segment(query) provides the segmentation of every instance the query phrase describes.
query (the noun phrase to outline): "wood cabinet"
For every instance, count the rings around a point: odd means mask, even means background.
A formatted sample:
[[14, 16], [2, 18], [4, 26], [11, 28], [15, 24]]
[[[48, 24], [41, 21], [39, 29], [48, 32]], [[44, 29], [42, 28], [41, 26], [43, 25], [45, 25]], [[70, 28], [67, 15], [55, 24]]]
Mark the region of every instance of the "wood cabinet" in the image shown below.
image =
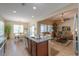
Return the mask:
[[32, 41], [28, 39], [28, 50], [31, 55], [32, 51], [32, 49], [31, 51], [32, 47]]
[[48, 41], [43, 41], [45, 42], [42, 42], [38, 44], [37, 45], [37, 55], [42, 56], [48, 56]]
[[38, 43], [32, 40], [28, 39], [28, 43], [29, 41], [28, 46], [28, 50], [30, 54], [30, 55], [35, 56], [47, 56], [48, 54], [48, 41], [40, 42]]
[[32, 55], [35, 56], [37, 55], [36, 50], [37, 52], [37, 42], [36, 44], [33, 40], [32, 43]]

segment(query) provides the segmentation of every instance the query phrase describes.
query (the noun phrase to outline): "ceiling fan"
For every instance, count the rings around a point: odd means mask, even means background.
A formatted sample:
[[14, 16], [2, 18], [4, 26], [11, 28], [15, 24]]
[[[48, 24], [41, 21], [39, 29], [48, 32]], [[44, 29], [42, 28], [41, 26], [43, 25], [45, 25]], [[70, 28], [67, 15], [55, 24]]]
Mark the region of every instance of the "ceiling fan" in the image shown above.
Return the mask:
[[64, 22], [64, 15], [63, 17], [64, 13], [62, 13], [61, 16], [61, 22]]
[[64, 13], [62, 13], [61, 16], [61, 22], [64, 22], [70, 19], [71, 18], [64, 18]]

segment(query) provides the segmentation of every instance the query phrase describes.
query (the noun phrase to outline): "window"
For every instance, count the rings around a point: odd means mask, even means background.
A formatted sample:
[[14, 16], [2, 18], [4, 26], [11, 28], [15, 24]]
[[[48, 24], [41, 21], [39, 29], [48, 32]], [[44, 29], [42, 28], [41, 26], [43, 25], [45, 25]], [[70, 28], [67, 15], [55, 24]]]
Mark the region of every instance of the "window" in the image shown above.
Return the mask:
[[52, 25], [41, 24], [40, 29], [41, 32], [52, 32]]
[[41, 33], [42, 32], [46, 31], [44, 30], [45, 28], [44, 29], [44, 24], [41, 24], [40, 29]]
[[52, 32], [53, 30], [52, 25], [48, 25], [48, 32]]
[[47, 25], [43, 24], [41, 24], [40, 28], [41, 32], [47, 32]]
[[48, 26], [46, 25], [44, 25], [44, 32], [48, 32]]
[[35, 36], [34, 31], [35, 33], [35, 25], [34, 25], [30, 27], [30, 36], [34, 36], [33, 37]]
[[15, 35], [16, 34], [23, 33], [23, 25], [15, 25], [13, 27]]

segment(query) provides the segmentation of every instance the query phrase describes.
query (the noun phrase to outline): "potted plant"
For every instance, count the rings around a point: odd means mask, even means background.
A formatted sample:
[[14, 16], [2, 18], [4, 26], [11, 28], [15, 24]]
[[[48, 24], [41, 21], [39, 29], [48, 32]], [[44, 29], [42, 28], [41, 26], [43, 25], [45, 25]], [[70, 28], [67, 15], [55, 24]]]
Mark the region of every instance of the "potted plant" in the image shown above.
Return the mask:
[[10, 39], [11, 29], [11, 25], [10, 24], [6, 24], [5, 27], [5, 36], [8, 38], [6, 39]]

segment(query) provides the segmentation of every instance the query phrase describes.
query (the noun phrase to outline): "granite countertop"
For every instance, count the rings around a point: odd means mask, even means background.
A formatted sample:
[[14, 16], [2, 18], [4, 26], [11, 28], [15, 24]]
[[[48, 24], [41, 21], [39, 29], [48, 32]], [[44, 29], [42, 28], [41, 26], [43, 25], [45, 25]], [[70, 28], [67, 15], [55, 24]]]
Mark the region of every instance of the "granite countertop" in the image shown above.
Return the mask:
[[40, 38], [28, 37], [29, 39], [35, 41], [37, 43], [43, 42], [48, 40], [50, 39], [44, 38]]
[[55, 40], [50, 40], [49, 42], [53, 44], [54, 44], [65, 47], [69, 46], [72, 42], [72, 40], [69, 40], [65, 43], [58, 42]]

